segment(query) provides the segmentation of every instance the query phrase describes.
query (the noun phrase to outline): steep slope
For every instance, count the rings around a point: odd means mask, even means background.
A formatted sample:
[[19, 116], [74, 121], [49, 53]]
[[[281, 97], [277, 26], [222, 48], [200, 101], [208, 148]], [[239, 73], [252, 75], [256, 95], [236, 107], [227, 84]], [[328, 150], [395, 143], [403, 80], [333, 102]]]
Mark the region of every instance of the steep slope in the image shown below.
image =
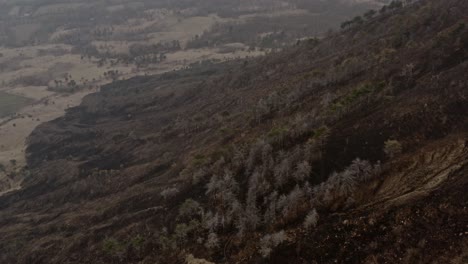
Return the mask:
[[468, 60], [467, 2], [463, 0], [426, 0], [401, 8], [394, 8], [324, 39], [304, 41], [288, 50], [257, 59], [217, 64], [202, 64], [190, 69], [157, 76], [135, 78], [103, 87], [102, 92], [86, 97], [81, 106], [71, 110], [64, 117], [40, 126], [30, 137], [28, 155], [31, 176], [19, 191], [0, 197], [0, 262], [5, 263], [182, 263], [187, 259], [201, 258], [220, 263], [449, 263], [465, 263], [467, 259], [468, 115]]

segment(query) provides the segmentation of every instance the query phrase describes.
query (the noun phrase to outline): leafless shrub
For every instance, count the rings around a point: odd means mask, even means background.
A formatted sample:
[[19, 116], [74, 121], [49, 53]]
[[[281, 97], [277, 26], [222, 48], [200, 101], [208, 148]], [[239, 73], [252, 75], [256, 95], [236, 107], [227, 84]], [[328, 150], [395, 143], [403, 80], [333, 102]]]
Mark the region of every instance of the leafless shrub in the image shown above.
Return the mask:
[[312, 168], [309, 163], [310, 162], [304, 161], [297, 165], [297, 168], [294, 174], [294, 177], [297, 182], [302, 182], [306, 180], [310, 175], [311, 174]]
[[204, 259], [200, 259], [196, 258], [191, 254], [188, 254], [185, 259], [186, 264], [215, 264], [212, 262], [210, 262]]
[[287, 236], [283, 230], [273, 234], [268, 234], [263, 237], [260, 241], [260, 246], [259, 253], [265, 258], [269, 257], [275, 248], [285, 241], [287, 240]]
[[319, 216], [316, 210], [317, 209], [312, 209], [308, 214], [305, 219], [303, 224], [306, 229], [308, 229], [316, 226], [318, 222]]
[[207, 239], [205, 243], [205, 247], [209, 249], [213, 249], [219, 247], [219, 240], [218, 235], [214, 232], [210, 232]]
[[196, 216], [200, 215], [203, 213], [203, 209], [198, 202], [197, 202], [192, 199], [187, 199], [179, 208], [179, 217], [192, 218]]
[[169, 198], [171, 198], [175, 196], [179, 193], [179, 191], [178, 189], [174, 187], [170, 187], [165, 189], [161, 192], [161, 196], [166, 200]]

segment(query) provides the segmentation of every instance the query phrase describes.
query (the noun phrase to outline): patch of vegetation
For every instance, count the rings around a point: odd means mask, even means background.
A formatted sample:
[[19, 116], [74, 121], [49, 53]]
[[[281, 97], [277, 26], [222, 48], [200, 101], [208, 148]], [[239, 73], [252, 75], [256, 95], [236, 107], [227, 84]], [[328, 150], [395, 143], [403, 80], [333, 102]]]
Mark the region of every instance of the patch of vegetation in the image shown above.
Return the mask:
[[403, 148], [402, 149], [402, 144], [397, 140], [388, 140], [384, 142], [384, 151], [387, 156], [387, 157], [392, 158], [396, 156], [402, 152]]
[[231, 128], [227, 127], [224, 127], [220, 129], [220, 132], [223, 134], [231, 134], [235, 132], [235, 130]]
[[164, 250], [173, 250], [178, 248], [182, 246], [189, 241], [189, 239], [197, 233], [202, 231], [202, 225], [200, 221], [194, 219], [186, 223], [180, 223], [176, 225], [172, 233], [169, 233], [167, 229], [163, 229], [159, 236], [158, 243], [160, 247]]
[[338, 111], [351, 106], [364, 97], [380, 91], [386, 86], [385, 82], [374, 83], [367, 83], [352, 90], [351, 92], [340, 98], [334, 103], [330, 106], [331, 110], [334, 111]]
[[192, 166], [197, 167], [201, 166], [207, 162], [208, 162], [208, 158], [201, 154], [198, 154], [194, 156], [192, 162]]
[[123, 250], [124, 250], [125, 246], [124, 244], [117, 240], [112, 238], [106, 238], [103, 242], [102, 248], [104, 252], [108, 254], [113, 256], [119, 253]]
[[138, 235], [134, 237], [130, 240], [130, 244], [133, 248], [137, 249], [141, 249], [141, 248], [143, 245], [145, 241], [145, 239], [140, 235]]
[[276, 128], [272, 128], [267, 134], [267, 137], [270, 138], [275, 138], [279, 137], [288, 133], [288, 129], [284, 127], [274, 127]]

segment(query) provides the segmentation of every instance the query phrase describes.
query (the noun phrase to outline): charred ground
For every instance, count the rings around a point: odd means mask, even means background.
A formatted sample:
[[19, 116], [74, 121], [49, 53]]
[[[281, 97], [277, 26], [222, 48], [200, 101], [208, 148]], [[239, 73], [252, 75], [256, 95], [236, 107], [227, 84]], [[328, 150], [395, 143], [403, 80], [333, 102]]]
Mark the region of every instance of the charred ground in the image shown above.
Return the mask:
[[0, 232], [1, 260], [6, 263], [183, 263], [189, 255], [220, 263], [428, 263], [467, 262], [467, 213], [468, 111], [467, 92], [468, 2], [461, 0], [418, 1], [406, 7], [392, 9], [321, 40], [304, 41], [286, 51], [255, 59], [218, 64], [204, 63], [187, 70], [117, 82], [86, 98], [80, 107], [70, 110], [64, 117], [42, 125], [34, 131], [29, 140], [28, 158], [31, 174], [19, 191], [0, 197]]

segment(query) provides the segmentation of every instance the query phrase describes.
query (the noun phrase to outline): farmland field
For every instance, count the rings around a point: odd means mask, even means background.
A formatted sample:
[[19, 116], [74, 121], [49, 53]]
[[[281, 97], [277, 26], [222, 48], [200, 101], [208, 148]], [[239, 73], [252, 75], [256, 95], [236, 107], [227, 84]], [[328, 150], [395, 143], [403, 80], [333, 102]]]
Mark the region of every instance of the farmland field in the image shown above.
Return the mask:
[[0, 118], [13, 114], [23, 107], [27, 105], [32, 102], [32, 99], [16, 95], [14, 95], [0, 91]]

